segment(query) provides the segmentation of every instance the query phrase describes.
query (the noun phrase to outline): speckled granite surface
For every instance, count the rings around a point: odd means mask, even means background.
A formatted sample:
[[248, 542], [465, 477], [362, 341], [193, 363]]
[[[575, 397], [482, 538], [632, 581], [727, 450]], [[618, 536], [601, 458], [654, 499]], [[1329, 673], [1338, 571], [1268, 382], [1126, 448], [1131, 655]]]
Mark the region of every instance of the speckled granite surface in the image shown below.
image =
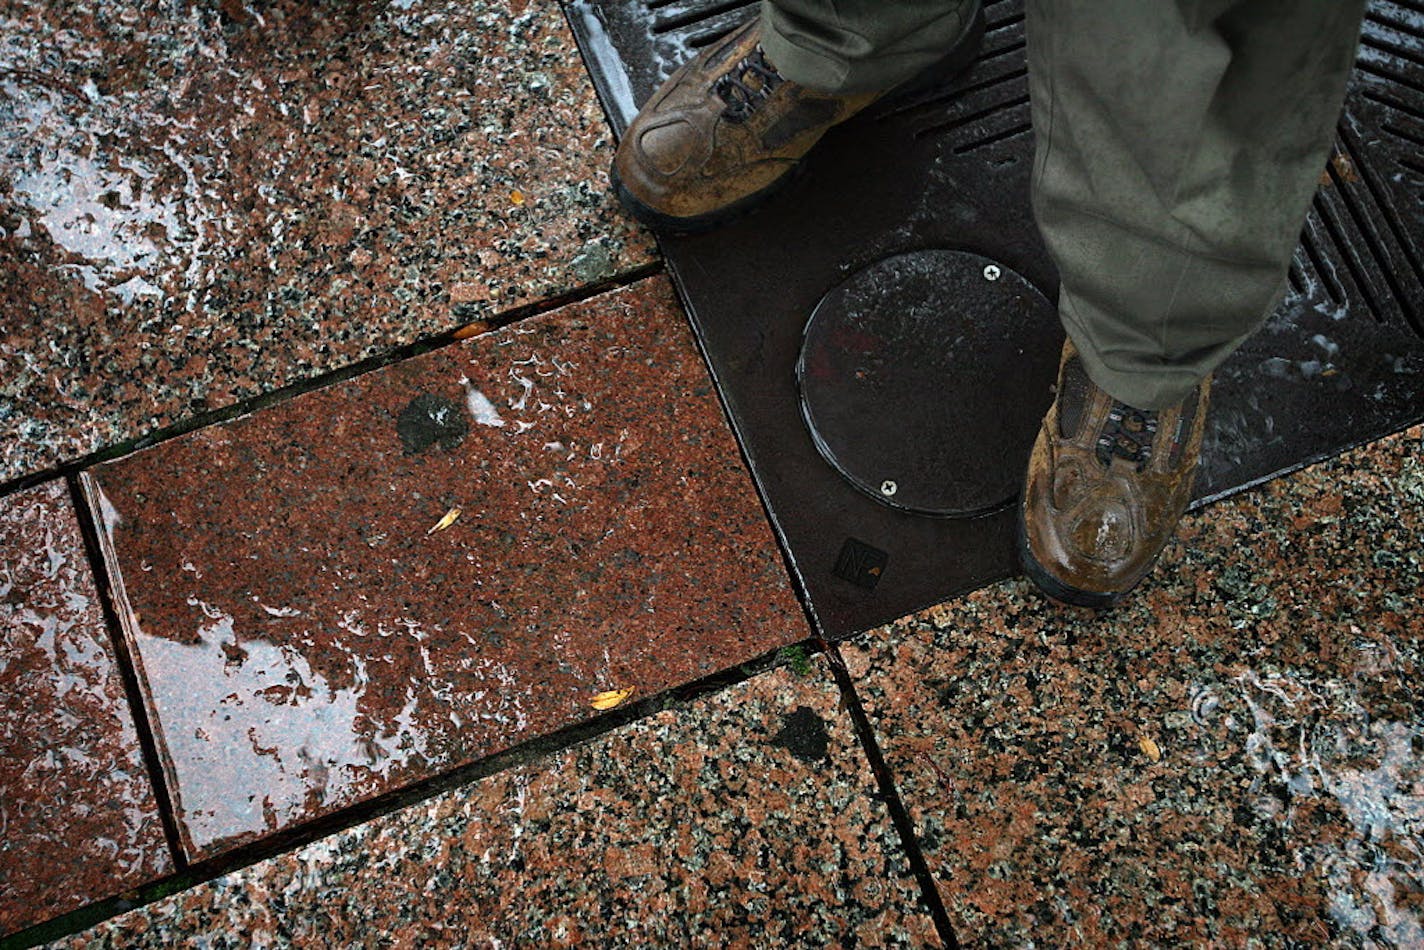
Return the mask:
[[1053, 607], [1016, 582], [1003, 583], [857, 639], [844, 652], [915, 820], [956, 929], [975, 945], [1275, 945], [1418, 946], [1424, 942], [1424, 608], [1424, 428], [1417, 428], [1190, 516], [1142, 592], [1103, 620]]
[[232, 940], [263, 946], [680, 946], [938, 946], [883, 806], [869, 795], [876, 787], [824, 665], [816, 663], [805, 679], [779, 669], [675, 711], [666, 711], [534, 765], [514, 769], [116, 918], [61, 945], [75, 947], [225, 946]]
[[612, 141], [556, 0], [277, 0], [255, 4], [226, 0], [176, 4], [151, 0], [0, 0], [0, 314], [0, 483], [439, 331], [621, 273], [650, 259], [652, 243], [616, 212], [605, 188]]
[[61, 482], [51, 482], [0, 500], [0, 936], [144, 883], [172, 870], [172, 864], [123, 690], [67, 487]]
[[483, 756], [592, 714], [591, 699], [602, 691], [634, 687], [642, 695], [717, 672], [808, 634], [773, 538], [669, 283], [652, 279], [168, 442], [86, 473], [120, 606], [172, 781], [181, 831], [191, 854], [210, 854]]

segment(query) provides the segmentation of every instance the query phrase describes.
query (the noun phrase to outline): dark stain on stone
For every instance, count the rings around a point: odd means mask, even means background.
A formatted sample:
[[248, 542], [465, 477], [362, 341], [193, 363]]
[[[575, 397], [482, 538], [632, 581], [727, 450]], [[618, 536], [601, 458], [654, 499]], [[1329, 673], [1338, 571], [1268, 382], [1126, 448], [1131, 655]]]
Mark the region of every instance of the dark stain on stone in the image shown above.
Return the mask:
[[422, 452], [436, 444], [449, 451], [461, 444], [469, 430], [469, 423], [461, 406], [451, 400], [429, 393], [423, 393], [412, 400], [400, 413], [395, 426], [406, 455]]
[[812, 708], [802, 705], [786, 717], [782, 729], [772, 740], [773, 744], [787, 749], [798, 759], [809, 765], [817, 765], [828, 760], [829, 735], [824, 721]]

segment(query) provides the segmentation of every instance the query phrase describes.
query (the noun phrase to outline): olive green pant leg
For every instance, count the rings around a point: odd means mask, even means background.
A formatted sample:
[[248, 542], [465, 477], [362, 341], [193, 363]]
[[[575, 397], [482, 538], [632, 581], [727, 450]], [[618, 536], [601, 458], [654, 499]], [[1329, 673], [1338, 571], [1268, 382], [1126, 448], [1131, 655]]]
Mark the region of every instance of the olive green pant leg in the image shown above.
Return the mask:
[[967, 28], [980, 4], [977, 0], [762, 0], [761, 15], [763, 32], [762, 45], [770, 61], [784, 77], [815, 90], [837, 93], [882, 91], [907, 80], [943, 57]]
[[1059, 313], [1094, 380], [1116, 398], [1140, 408], [1163, 408], [1182, 399], [1264, 321], [1277, 301], [1307, 209], [1330, 149], [1362, 18], [1363, 0], [1246, 0], [1197, 3], [1181, 0], [1029, 0], [1027, 27], [1033, 119], [1037, 143], [1032, 195], [1040, 230], [1062, 276]]

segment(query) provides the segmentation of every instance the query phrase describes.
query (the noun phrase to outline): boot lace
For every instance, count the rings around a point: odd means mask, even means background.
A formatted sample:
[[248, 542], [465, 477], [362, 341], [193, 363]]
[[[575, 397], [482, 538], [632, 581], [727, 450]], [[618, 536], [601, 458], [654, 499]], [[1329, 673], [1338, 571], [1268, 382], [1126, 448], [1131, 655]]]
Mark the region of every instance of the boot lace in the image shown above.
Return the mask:
[[757, 45], [748, 55], [738, 62], [734, 68], [716, 80], [713, 85], [713, 92], [726, 104], [721, 116], [733, 123], [746, 121], [784, 79], [766, 59], [761, 46]]
[[1152, 444], [1158, 427], [1158, 411], [1142, 410], [1114, 401], [1096, 443], [1095, 456], [1105, 467], [1110, 465], [1114, 458], [1120, 458], [1134, 464], [1138, 473], [1145, 470], [1151, 459]]

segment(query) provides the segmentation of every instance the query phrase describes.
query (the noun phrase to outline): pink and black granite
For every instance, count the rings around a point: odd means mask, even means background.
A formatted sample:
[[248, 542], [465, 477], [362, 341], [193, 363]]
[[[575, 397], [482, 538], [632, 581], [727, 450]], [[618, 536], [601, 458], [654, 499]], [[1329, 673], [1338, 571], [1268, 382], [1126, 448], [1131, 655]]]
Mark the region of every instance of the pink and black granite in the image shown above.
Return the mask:
[[642, 696], [722, 670], [806, 635], [805, 618], [792, 595], [770, 530], [668, 282], [657, 278], [398, 364], [102, 466], [84, 477], [105, 538], [122, 615], [172, 782], [184, 845], [192, 856], [209, 855], [497, 751], [596, 713], [590, 702], [600, 692], [633, 687]]
[[1420, 946], [1424, 939], [1424, 428], [1417, 428], [1190, 516], [1145, 586], [1122, 607], [1100, 618], [1051, 606], [1020, 583], [1004, 583], [861, 637], [844, 654], [908, 804], [955, 926], [974, 945]]
[[0, 483], [422, 338], [629, 271], [651, 259], [651, 241], [624, 221], [605, 191], [612, 141], [556, 0], [311, 0], [164, 2], [157, 0], [0, 0], [0, 314]]
[[580, 747], [507, 772], [202, 885], [106, 923], [65, 943], [75, 947], [192, 947], [217, 945], [231, 935], [260, 946], [390, 946], [914, 947], [939, 945], [883, 806], [869, 795], [876, 786], [830, 679], [819, 662], [805, 679], [774, 671], [678, 710], [667, 710]]
[[142, 884], [171, 871], [172, 865], [78, 527], [65, 484], [51, 482], [0, 500], [0, 937]]

